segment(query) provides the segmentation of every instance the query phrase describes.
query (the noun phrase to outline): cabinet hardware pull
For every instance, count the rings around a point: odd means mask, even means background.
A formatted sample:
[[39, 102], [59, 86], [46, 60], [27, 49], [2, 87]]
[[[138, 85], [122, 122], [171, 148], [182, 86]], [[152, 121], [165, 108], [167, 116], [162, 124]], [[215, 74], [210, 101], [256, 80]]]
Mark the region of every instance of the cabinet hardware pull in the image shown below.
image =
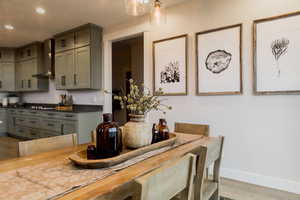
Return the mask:
[[22, 79], [21, 84], [21, 88], [24, 88], [24, 83]]
[[2, 88], [2, 81], [0, 81], [0, 88]]
[[48, 126], [54, 126], [54, 124], [49, 124], [48, 122]]
[[63, 39], [61, 41], [61, 47], [66, 47], [66, 41], [67, 40]]
[[28, 88], [31, 88], [31, 80], [28, 80]]
[[77, 85], [77, 74], [74, 74], [74, 85]]
[[64, 86], [66, 85], [66, 76], [61, 76], [61, 85]]

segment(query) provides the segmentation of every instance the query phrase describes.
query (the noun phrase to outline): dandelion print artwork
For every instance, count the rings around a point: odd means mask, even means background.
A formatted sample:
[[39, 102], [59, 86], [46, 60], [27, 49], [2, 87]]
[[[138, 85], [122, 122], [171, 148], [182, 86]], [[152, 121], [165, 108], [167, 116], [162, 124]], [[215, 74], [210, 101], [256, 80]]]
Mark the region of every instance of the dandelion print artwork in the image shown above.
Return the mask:
[[254, 30], [253, 44], [254, 52], [253, 57], [254, 85], [254, 93], [258, 95], [269, 95], [278, 94], [282, 95], [291, 94], [300, 94], [300, 81], [299, 77], [300, 71], [299, 61], [300, 43], [299, 34], [300, 36], [300, 12], [288, 14], [280, 16], [254, 20], [253, 32]]
[[280, 77], [281, 73], [279, 61], [281, 57], [285, 55], [287, 53], [289, 44], [291, 42], [288, 39], [284, 38], [280, 39], [278, 39], [272, 42], [271, 47], [272, 53], [276, 61], [276, 67], [278, 71], [277, 73], [277, 77]]

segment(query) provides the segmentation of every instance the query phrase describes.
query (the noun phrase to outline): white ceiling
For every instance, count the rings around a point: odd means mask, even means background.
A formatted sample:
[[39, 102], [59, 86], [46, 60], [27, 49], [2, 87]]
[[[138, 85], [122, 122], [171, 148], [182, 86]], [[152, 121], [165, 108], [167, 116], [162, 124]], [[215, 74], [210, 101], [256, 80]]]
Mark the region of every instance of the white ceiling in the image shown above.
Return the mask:
[[[97, 24], [105, 27], [125, 22], [133, 18], [125, 13], [124, 4], [124, 0], [0, 0], [0, 46], [13, 47], [24, 45], [33, 41], [40, 41], [49, 38], [55, 34], [89, 22]], [[187, 0], [163, 0], [163, 1], [167, 7]], [[40, 15], [35, 12], [35, 7], [42, 7], [46, 9], [46, 15]], [[16, 28], [12, 31], [9, 31], [3, 28], [3, 24], [11, 24]]]

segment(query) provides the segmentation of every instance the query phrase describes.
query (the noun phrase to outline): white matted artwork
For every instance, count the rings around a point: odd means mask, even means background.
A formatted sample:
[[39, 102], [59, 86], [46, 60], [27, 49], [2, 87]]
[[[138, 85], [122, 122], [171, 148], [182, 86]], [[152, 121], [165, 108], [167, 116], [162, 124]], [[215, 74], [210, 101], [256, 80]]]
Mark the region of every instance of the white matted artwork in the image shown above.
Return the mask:
[[153, 54], [154, 76], [154, 92], [157, 92], [161, 87], [163, 91], [165, 96], [174, 95], [187, 95], [187, 41], [188, 35], [182, 35], [174, 37], [156, 41], [153, 42]]
[[242, 24], [239, 24], [196, 33], [196, 56], [197, 62], [196, 67], [197, 75], [196, 88], [197, 88], [196, 95], [227, 95], [242, 94], [242, 46], [241, 42], [242, 32]]
[[254, 92], [257, 94], [287, 94], [300, 93], [300, 77], [299, 79], [300, 71], [299, 59], [300, 45], [300, 12], [294, 13], [280, 16], [257, 20], [254, 21]]

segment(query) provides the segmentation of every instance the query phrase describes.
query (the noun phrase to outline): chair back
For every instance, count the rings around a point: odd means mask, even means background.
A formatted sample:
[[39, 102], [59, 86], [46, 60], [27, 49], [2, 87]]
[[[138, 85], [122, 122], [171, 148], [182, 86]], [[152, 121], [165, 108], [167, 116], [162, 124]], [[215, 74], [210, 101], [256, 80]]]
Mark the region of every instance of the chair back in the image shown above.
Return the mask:
[[184, 133], [200, 135], [209, 136], [209, 125], [196, 124], [184, 123], [180, 123], [176, 122], [175, 125], [175, 132]]
[[[213, 196], [217, 197], [212, 199], [218, 199], [219, 197], [220, 170], [223, 148], [224, 138], [225, 137], [221, 136], [217, 138], [212, 138], [213, 142], [210, 143], [206, 146], [201, 146], [200, 149], [197, 164], [195, 183], [195, 199], [202, 200], [209, 200]], [[205, 174], [205, 170], [212, 165], [213, 165], [213, 176], [212, 180], [206, 179]]]
[[19, 155], [20, 157], [25, 156], [27, 156], [36, 154], [55, 150], [68, 147], [76, 146], [77, 144], [77, 134], [68, 134], [70, 135], [65, 135], [52, 137], [46, 138], [38, 139], [27, 141], [19, 142]]
[[184, 190], [186, 191], [187, 197], [188, 200], [192, 199], [192, 195], [193, 185], [195, 173], [196, 160], [196, 156], [192, 154], [188, 154], [180, 159], [166, 164], [166, 165], [142, 177], [135, 180], [137, 187], [137, 194], [132, 198], [135, 200], [167, 200], [172, 198]]

